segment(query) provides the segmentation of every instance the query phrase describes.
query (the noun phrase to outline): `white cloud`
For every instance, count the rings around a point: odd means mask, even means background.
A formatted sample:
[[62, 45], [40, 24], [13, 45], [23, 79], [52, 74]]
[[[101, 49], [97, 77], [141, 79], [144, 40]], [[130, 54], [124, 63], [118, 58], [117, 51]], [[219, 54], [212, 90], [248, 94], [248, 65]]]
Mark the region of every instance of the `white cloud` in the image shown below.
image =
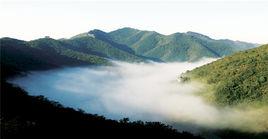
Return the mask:
[[97, 113], [113, 119], [120, 119], [124, 117], [128, 117], [132, 120], [160, 121], [175, 125], [176, 129], [194, 131], [194, 128], [189, 129], [185, 126], [181, 126], [182, 123], [192, 124], [193, 127], [225, 128], [237, 129], [251, 132], [268, 130], [267, 118], [261, 118], [263, 115], [268, 114], [268, 110], [250, 109], [243, 110], [228, 108], [219, 109], [206, 103], [201, 97], [196, 94], [203, 87], [200, 83], [182, 84], [177, 82], [176, 77], [183, 72], [204, 64], [212, 60], [212, 59], [194, 63], [166, 63], [134, 64], [117, 62], [116, 66], [110, 67], [78, 68], [71, 68], [59, 70], [42, 72], [35, 72], [27, 77], [19, 78], [11, 81], [27, 90], [32, 95], [44, 95], [53, 100], [58, 101], [67, 106], [71, 106], [77, 108], [81, 108], [90, 113]]

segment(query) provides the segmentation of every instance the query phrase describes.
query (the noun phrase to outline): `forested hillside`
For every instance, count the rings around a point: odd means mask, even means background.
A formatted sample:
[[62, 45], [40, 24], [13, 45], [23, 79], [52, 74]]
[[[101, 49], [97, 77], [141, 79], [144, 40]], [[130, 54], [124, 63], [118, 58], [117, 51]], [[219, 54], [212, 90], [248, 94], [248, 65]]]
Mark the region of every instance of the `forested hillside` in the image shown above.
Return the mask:
[[7, 76], [32, 70], [45, 70], [53, 68], [57, 68], [67, 66], [77, 66], [95, 64], [107, 64], [108, 62], [107, 60], [101, 57], [94, 55], [86, 54], [82, 52], [78, 52], [68, 48], [66, 44], [53, 39], [47, 38], [41, 39], [34, 41], [29, 42], [8, 38], [0, 38], [1, 56], [1, 78]]
[[268, 105], [268, 45], [263, 45], [263, 46], [245, 51], [236, 53], [237, 54], [232, 55], [216, 61], [212, 63], [195, 69], [189, 72], [187, 72], [186, 76], [190, 77], [191, 80], [198, 80], [204, 83], [209, 85], [210, 90], [205, 90], [207, 95], [210, 99], [218, 104], [223, 105], [230, 105], [254, 103], [259, 103], [263, 104]]
[[62, 41], [73, 46], [70, 48], [76, 51], [92, 54], [111, 59], [116, 60], [126, 61], [131, 62], [139, 62], [144, 61], [144, 58], [140, 56], [138, 56], [133, 52], [129, 49], [126, 49], [129, 47], [125, 47], [115, 44], [111, 44], [87, 35], [86, 36], [80, 37], [75, 37], [70, 39], [62, 40]]

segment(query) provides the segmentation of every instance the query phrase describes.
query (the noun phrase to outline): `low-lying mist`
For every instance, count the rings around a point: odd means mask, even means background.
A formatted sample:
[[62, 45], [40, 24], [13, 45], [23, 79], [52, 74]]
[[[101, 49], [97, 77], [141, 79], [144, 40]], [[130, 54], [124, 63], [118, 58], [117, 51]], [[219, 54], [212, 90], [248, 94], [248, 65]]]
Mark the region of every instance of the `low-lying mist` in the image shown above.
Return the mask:
[[43, 95], [64, 105], [76, 108], [80, 108], [89, 113], [103, 115], [108, 118], [114, 119], [118, 120], [128, 116], [131, 120], [156, 121], [164, 122], [172, 125], [179, 130], [185, 130], [193, 132], [197, 132], [202, 128], [207, 128], [220, 129], [224, 128], [237, 129], [247, 131], [263, 131], [268, 129], [267, 119], [252, 118], [263, 114], [263, 111], [255, 113], [258, 110], [240, 110], [229, 108], [219, 109], [204, 102], [200, 96], [196, 95], [202, 88], [202, 84], [194, 83], [180, 83], [176, 81], [177, 76], [186, 71], [205, 64], [215, 59], [207, 59], [194, 63], [134, 63], [114, 62], [113, 66], [82, 67], [76, 68], [70, 68], [40, 72], [33, 72], [27, 76], [14, 79], [10, 81], [26, 90], [32, 95]]

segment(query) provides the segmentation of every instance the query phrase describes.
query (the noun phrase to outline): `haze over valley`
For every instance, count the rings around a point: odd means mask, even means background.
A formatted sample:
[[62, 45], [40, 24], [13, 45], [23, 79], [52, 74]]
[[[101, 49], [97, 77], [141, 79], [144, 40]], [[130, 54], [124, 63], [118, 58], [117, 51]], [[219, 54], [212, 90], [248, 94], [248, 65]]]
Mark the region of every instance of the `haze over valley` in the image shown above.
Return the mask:
[[[216, 60], [217, 59], [203, 59], [193, 63], [186, 62], [162, 63], [148, 62], [150, 63], [137, 63], [113, 62], [113, 66], [106, 66], [69, 68], [40, 72], [33, 72], [24, 77], [12, 79], [10, 82], [19, 86], [27, 91], [31, 95], [43, 95], [52, 100], [57, 101], [66, 106], [82, 109], [89, 113], [101, 115], [112, 119], [119, 120], [127, 117], [133, 121], [137, 120], [150, 121], [159, 121], [170, 124], [180, 131], [188, 131], [194, 133], [200, 133], [204, 128], [213, 129], [234, 129], [244, 131], [259, 132], [268, 131], [267, 118], [259, 119], [259, 114], [268, 114], [264, 109], [250, 109], [242, 110], [235, 108], [218, 108], [203, 99], [200, 95], [200, 90], [206, 86], [197, 82], [187, 83], [179, 82], [177, 79], [181, 74], [200, 66]], [[188, 124], [183, 126], [186, 122]]]

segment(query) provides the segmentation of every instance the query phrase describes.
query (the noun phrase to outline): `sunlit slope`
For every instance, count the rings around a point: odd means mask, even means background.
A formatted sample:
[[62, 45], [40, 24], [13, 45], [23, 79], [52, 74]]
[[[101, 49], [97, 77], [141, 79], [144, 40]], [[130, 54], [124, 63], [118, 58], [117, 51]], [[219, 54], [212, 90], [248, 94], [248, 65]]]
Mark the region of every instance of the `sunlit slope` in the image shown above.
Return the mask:
[[137, 56], [131, 49], [126, 46], [121, 45], [111, 41], [107, 38], [106, 33], [99, 30], [93, 30], [93, 31], [86, 33], [78, 35], [70, 39], [62, 40], [67, 43], [68, 43], [74, 47], [71, 47], [77, 51], [84, 52], [92, 51], [89, 53], [95, 53], [95, 54], [100, 56], [105, 57], [112, 59], [117, 60], [132, 62], [139, 62], [144, 61], [143, 57]]
[[136, 54], [129, 46], [122, 44], [120, 44], [112, 40], [108, 33], [96, 29], [85, 33], [79, 34], [69, 39], [61, 40], [68, 43], [74, 46], [73, 48], [74, 48], [79, 51], [86, 51], [90, 50], [98, 55], [105, 56], [112, 59], [130, 62], [139, 62], [149, 60], [160, 61], [162, 60]]
[[189, 72], [187, 72], [186, 76], [190, 77], [191, 80], [197, 80], [208, 84], [208, 89], [203, 91], [206, 97], [220, 105], [232, 105], [253, 103], [260, 104], [268, 104], [268, 44], [252, 49], [243, 52], [239, 52], [235, 54], [216, 61], [212, 63], [195, 69]]
[[176, 61], [194, 61], [198, 60], [203, 57], [220, 57], [232, 54], [235, 52], [255, 47], [257, 44], [253, 44], [244, 42], [228, 40], [216, 40], [204, 35], [197, 33], [193, 32], [181, 33], [176, 33], [168, 35], [164, 35], [153, 31], [147, 31], [139, 30], [131, 28], [123, 28], [108, 33], [111, 39], [115, 42], [128, 46], [135, 51], [136, 54], [154, 58], [160, 59], [167, 62]]

